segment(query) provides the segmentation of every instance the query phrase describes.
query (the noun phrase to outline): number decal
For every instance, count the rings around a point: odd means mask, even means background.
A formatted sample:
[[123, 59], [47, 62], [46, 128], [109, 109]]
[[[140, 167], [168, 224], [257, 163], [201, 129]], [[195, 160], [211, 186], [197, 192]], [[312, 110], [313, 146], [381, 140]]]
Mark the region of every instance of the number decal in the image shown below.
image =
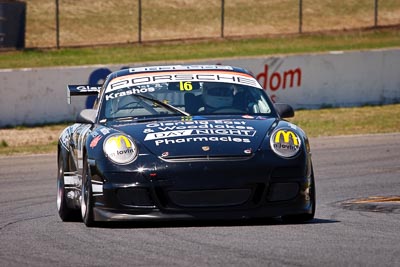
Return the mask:
[[190, 91], [194, 88], [193, 87], [191, 82], [184, 82], [180, 81], [179, 84], [180, 91]]

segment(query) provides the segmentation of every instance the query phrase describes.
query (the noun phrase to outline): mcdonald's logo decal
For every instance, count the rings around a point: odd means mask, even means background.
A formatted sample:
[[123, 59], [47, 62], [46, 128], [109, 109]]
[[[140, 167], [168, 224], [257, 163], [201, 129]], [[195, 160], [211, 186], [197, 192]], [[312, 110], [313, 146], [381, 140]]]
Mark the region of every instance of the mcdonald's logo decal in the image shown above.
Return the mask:
[[272, 150], [278, 155], [282, 157], [289, 158], [294, 156], [299, 152], [301, 147], [300, 144], [300, 139], [297, 134], [293, 131], [289, 129], [279, 129], [274, 132], [271, 137], [270, 141]]
[[298, 146], [299, 144], [298, 138], [297, 137], [295, 133], [289, 130], [279, 130], [275, 135], [274, 142], [276, 143], [280, 143], [281, 138], [283, 135], [283, 142], [287, 144], [290, 143], [290, 138], [292, 141], [293, 145]]
[[119, 150], [120, 149], [123, 148], [122, 143], [123, 142], [126, 148], [131, 148], [132, 146], [131, 142], [130, 141], [126, 136], [120, 135], [115, 135], [117, 136], [113, 136], [109, 138], [108, 137], [107, 144], [111, 145], [113, 142]]
[[115, 134], [117, 135], [112, 135], [108, 137], [104, 143], [103, 149], [107, 157], [112, 161], [119, 164], [127, 164], [131, 162], [136, 158], [137, 154], [137, 147], [129, 137], [121, 134]]

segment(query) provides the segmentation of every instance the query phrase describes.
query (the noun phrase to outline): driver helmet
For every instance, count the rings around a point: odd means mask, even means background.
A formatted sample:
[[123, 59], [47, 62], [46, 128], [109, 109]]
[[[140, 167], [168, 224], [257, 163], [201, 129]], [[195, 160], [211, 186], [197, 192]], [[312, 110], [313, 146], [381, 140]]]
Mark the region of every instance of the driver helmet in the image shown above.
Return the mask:
[[231, 85], [222, 83], [214, 82], [210, 82], [208, 83], [204, 83], [203, 86], [203, 92], [202, 97], [205, 104], [207, 106], [215, 109], [225, 107], [231, 107], [233, 103], [234, 92], [234, 88]]

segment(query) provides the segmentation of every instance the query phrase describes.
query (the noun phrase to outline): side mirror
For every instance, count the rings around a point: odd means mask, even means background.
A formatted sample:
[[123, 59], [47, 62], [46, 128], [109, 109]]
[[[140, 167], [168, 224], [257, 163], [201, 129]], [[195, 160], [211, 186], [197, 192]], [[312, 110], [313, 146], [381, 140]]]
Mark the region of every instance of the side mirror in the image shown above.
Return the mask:
[[290, 118], [295, 116], [294, 111], [292, 107], [290, 105], [282, 103], [275, 103], [275, 108], [277, 112], [280, 116], [282, 118]]
[[92, 124], [94, 124], [96, 120], [97, 110], [93, 109], [84, 109], [77, 115], [76, 120], [77, 123]]

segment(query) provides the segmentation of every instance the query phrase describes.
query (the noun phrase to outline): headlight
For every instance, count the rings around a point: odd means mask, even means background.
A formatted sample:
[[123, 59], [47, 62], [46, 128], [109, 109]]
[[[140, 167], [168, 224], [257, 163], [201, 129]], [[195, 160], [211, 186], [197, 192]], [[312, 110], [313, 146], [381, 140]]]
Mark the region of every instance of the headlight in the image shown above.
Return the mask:
[[301, 145], [301, 141], [297, 133], [290, 129], [276, 129], [271, 136], [270, 140], [270, 144], [273, 151], [278, 155], [282, 157], [287, 158], [293, 157], [300, 151]]
[[119, 164], [128, 164], [132, 162], [136, 159], [138, 152], [136, 144], [132, 141], [130, 137], [122, 134], [115, 134], [108, 136], [104, 142], [103, 146], [103, 150], [106, 156], [113, 162]]

